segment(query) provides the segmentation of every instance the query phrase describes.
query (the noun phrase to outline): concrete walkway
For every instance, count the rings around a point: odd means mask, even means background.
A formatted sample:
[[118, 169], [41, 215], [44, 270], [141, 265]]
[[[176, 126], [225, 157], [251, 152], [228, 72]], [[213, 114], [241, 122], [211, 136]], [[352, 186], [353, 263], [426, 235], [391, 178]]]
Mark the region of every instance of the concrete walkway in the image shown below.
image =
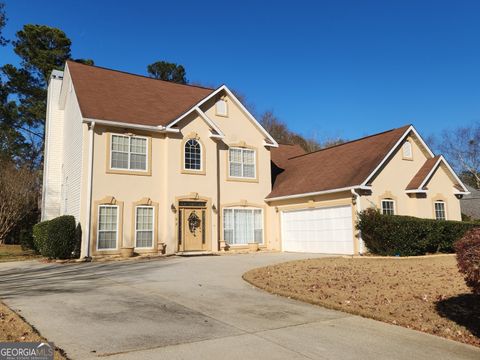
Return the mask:
[[480, 359], [480, 349], [422, 333], [272, 295], [252, 287], [240, 278], [243, 273], [252, 268], [285, 261], [316, 256], [304, 254], [260, 253], [253, 254], [181, 258], [176, 257], [137, 261], [64, 265], [29, 262], [0, 264], [0, 298], [23, 316], [47, 338], [66, 351], [68, 356], [74, 359], [202, 359], [435, 359]]

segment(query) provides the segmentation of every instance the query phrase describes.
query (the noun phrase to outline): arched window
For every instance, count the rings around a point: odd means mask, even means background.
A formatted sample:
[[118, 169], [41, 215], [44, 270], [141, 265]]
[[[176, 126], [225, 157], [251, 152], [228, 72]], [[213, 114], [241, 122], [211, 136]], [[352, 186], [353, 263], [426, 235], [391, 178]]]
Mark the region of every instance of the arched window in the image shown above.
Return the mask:
[[403, 145], [403, 158], [406, 159], [412, 159], [413, 155], [412, 154], [412, 146], [410, 142], [408, 141], [406, 141]]
[[194, 139], [190, 139], [185, 143], [184, 152], [184, 169], [187, 170], [198, 170], [198, 171], [202, 169], [202, 165], [201, 160], [202, 159], [201, 152], [202, 151], [200, 143]]
[[216, 115], [224, 116], [228, 116], [228, 108], [227, 103], [225, 99], [221, 99], [216, 102]]

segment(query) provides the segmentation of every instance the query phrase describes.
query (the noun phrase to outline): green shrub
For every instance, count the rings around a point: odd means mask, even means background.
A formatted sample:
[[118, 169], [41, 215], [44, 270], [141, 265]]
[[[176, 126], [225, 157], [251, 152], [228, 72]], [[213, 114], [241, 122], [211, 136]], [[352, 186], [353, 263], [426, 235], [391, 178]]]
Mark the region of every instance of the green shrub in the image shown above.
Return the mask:
[[19, 242], [21, 246], [22, 250], [33, 250], [37, 253], [39, 252], [36, 248], [33, 237], [33, 229], [31, 228], [27, 228], [29, 229], [24, 229], [20, 230], [19, 235]]
[[472, 290], [476, 294], [480, 295], [480, 229], [478, 227], [467, 232], [463, 238], [457, 241], [454, 245], [456, 251], [457, 261], [460, 272], [464, 274], [466, 283]]
[[34, 247], [37, 252], [42, 253], [42, 251], [43, 247], [47, 240], [48, 225], [49, 221], [42, 221], [44, 222], [37, 223], [33, 228], [33, 241]]
[[387, 256], [411, 256], [437, 252], [450, 253], [454, 252], [453, 243], [464, 235], [469, 230], [478, 225], [473, 223], [454, 221], [440, 221], [432, 219], [424, 219], [407, 216], [402, 216], [382, 215], [377, 209], [367, 209], [359, 214], [359, 219], [357, 223], [357, 229], [361, 231], [363, 240], [369, 251], [375, 254]]
[[74, 217], [69, 215], [60, 216], [49, 221], [47, 227], [47, 237], [40, 251], [42, 255], [49, 258], [66, 259], [71, 258], [75, 249], [76, 243], [76, 222]]

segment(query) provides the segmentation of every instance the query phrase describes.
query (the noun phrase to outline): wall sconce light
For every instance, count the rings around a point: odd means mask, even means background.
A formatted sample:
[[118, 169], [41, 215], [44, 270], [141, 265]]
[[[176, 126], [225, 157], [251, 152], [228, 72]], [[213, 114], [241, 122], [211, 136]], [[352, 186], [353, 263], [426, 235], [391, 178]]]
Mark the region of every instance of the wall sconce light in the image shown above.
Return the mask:
[[212, 206], [212, 208], [213, 212], [217, 213], [217, 209], [214, 203]]
[[356, 205], [357, 197], [354, 195], [352, 195], [352, 204], [355, 205]]
[[171, 207], [172, 212], [174, 212], [174, 214], [177, 210], [174, 203], [173, 204], [172, 202]]

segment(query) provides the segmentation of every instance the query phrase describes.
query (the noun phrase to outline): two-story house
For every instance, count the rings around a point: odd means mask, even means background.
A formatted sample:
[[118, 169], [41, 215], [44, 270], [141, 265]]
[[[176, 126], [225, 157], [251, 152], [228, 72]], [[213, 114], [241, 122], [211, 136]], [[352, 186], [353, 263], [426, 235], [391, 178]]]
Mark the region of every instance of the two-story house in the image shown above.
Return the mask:
[[48, 88], [42, 218], [48, 219], [64, 214], [74, 215], [82, 229], [82, 256], [117, 255], [122, 247], [132, 247], [139, 253], [210, 251], [245, 248], [250, 243], [258, 243], [261, 248], [284, 250], [352, 254], [364, 251], [361, 240], [354, 227], [357, 211], [369, 206], [379, 207], [385, 214], [402, 214], [430, 218], [460, 220], [459, 197], [468, 192], [443, 157], [436, 157], [411, 125], [308, 154], [295, 146], [279, 145], [238, 100], [226, 86], [213, 89], [167, 82], [146, 77], [68, 61], [63, 72], [53, 71]]

